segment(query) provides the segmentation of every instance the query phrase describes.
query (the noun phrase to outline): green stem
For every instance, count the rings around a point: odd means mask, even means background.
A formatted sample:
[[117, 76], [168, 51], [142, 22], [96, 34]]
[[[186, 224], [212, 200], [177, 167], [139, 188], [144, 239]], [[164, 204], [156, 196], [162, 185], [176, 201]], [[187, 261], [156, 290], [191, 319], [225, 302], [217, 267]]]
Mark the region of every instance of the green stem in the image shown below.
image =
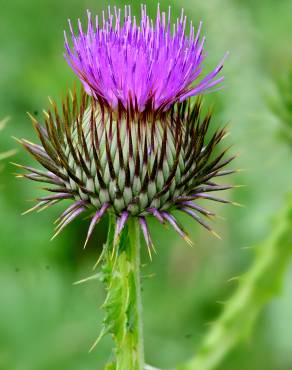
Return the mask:
[[129, 238], [132, 257], [134, 278], [136, 291], [135, 298], [136, 306], [135, 304], [136, 314], [135, 313], [136, 320], [137, 352], [137, 356], [139, 360], [137, 369], [142, 370], [144, 367], [144, 350], [143, 327], [143, 323], [142, 316], [143, 310], [142, 306], [141, 283], [140, 269], [141, 265], [140, 258], [140, 230], [137, 219], [129, 219]]
[[115, 344], [115, 360], [113, 364], [108, 365], [107, 369], [123, 370], [144, 370], [143, 330], [142, 329], [142, 310], [140, 276], [140, 241], [139, 226], [136, 218], [130, 218], [126, 227], [121, 236], [117, 245], [113, 245], [114, 235], [114, 230], [116, 221], [114, 216], [111, 216], [106, 252], [103, 265], [104, 281], [106, 283], [107, 295], [104, 307], [106, 314], [102, 335], [108, 333], [112, 334]]

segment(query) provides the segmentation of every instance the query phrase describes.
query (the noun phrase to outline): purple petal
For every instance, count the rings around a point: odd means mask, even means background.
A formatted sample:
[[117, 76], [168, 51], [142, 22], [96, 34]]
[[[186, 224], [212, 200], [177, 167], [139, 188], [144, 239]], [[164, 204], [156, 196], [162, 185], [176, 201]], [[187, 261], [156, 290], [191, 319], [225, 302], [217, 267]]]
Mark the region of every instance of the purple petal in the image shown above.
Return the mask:
[[168, 110], [173, 103], [184, 100], [191, 96], [197, 95], [214, 87], [223, 82], [223, 77], [218, 77], [224, 62], [224, 58], [212, 71], [202, 78], [202, 64], [205, 58], [204, 48], [205, 38], [201, 38], [202, 21], [200, 22], [196, 33], [191, 22], [189, 37], [186, 33], [186, 25], [187, 19], [183, 12], [171, 31], [171, 15], [169, 9], [168, 18], [158, 5], [156, 21], [150, 20], [145, 6], [141, 6], [141, 21], [138, 25], [135, 18], [131, 16], [131, 7], [126, 7], [123, 23], [120, 9], [116, 9], [112, 15], [109, 8], [108, 17], [104, 14], [102, 24], [93, 24], [90, 12], [88, 12], [87, 30], [83, 30], [79, 20], [76, 35], [69, 20], [69, 36], [71, 40], [70, 45], [65, 32], [65, 57], [69, 65], [81, 80], [86, 91], [95, 97], [106, 101], [114, 109], [120, 104], [127, 110], [133, 103], [138, 111], [142, 112], [148, 107], [157, 110]]

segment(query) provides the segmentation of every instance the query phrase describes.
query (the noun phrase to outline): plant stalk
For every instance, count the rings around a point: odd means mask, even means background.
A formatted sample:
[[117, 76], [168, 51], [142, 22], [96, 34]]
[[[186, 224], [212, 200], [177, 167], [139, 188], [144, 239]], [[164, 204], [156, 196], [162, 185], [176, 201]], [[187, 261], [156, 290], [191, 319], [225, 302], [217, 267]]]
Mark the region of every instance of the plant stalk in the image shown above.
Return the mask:
[[113, 363], [108, 365], [106, 369], [125, 370], [144, 370], [144, 356], [143, 335], [142, 312], [141, 286], [140, 277], [140, 230], [136, 218], [130, 218], [117, 243], [114, 246], [114, 232], [116, 221], [115, 216], [110, 216], [110, 220], [109, 233], [103, 267], [104, 281], [106, 283], [107, 295], [104, 307], [106, 314], [102, 335], [108, 333], [112, 334], [115, 344], [115, 359]]

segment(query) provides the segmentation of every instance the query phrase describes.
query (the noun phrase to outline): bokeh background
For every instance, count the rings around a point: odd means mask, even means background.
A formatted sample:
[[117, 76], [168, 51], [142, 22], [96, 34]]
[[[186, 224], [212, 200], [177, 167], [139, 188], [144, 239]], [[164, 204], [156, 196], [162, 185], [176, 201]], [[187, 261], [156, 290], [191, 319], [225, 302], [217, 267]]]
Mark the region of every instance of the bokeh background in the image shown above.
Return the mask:
[[[228, 206], [216, 206], [217, 211], [224, 219], [217, 220], [213, 227], [224, 237], [222, 241], [213, 238], [189, 219], [183, 219], [196, 245], [190, 249], [170, 230], [164, 231], [154, 222], [150, 224], [159, 253], [151, 264], [143, 251], [143, 288], [146, 355], [148, 362], [164, 369], [169, 368], [194, 354], [211, 323], [220, 313], [223, 307], [217, 302], [228, 300], [238, 283], [227, 281], [248, 269], [254, 258], [253, 248], [271, 233], [274, 216], [286, 201], [286, 194], [292, 191], [291, 153], [292, 145], [289, 115], [282, 114], [283, 89], [278, 81], [285, 85], [288, 108], [291, 112], [292, 79], [290, 73], [290, 91], [287, 84], [289, 71], [292, 67], [292, 31], [291, 24], [292, 4], [291, 0], [204, 0], [161, 1], [160, 6], [165, 9], [171, 4], [173, 14], [178, 15], [182, 6], [190, 19], [197, 23], [202, 19], [207, 40], [208, 60], [205, 67], [212, 68], [228, 49], [231, 53], [224, 67], [226, 81], [224, 90], [206, 96], [206, 104], [214, 104], [214, 125], [229, 123], [230, 135], [227, 140], [233, 145], [232, 151], [240, 154], [233, 166], [246, 170], [230, 179], [233, 183], [247, 185], [229, 193], [230, 199], [245, 204], [244, 208]], [[56, 240], [49, 242], [53, 229], [53, 221], [64, 206], [57, 206], [43, 213], [21, 216], [41, 190], [33, 184], [13, 177], [16, 170], [7, 160], [0, 181], [0, 370], [99, 370], [110, 357], [111, 340], [107, 338], [89, 355], [88, 350], [98, 334], [103, 314], [99, 308], [104, 298], [104, 288], [96, 281], [73, 287], [73, 282], [90, 275], [105, 238], [106, 220], [99, 225], [91, 242], [86, 250], [81, 250], [88, 221], [77, 220]], [[43, 108], [47, 108], [47, 95], [58, 98], [77, 80], [63, 59], [63, 31], [67, 26], [67, 19], [85, 18], [86, 8], [98, 13], [109, 4], [105, 1], [89, 0], [16, 0], [8, 1], [0, 0], [0, 119], [10, 115], [10, 121], [0, 136], [0, 152], [18, 147], [12, 136], [35, 139], [26, 110], [40, 116]], [[252, 334], [225, 357], [217, 370], [292, 370], [292, 268], [291, 263], [284, 274], [281, 294], [267, 305], [259, 317]], [[30, 164], [32, 160], [19, 148], [12, 161]], [[147, 1], [149, 12], [155, 17], [157, 2]], [[141, 4], [137, 1], [128, 1], [137, 15]], [[116, 5], [125, 5], [124, 1], [116, 1]]]

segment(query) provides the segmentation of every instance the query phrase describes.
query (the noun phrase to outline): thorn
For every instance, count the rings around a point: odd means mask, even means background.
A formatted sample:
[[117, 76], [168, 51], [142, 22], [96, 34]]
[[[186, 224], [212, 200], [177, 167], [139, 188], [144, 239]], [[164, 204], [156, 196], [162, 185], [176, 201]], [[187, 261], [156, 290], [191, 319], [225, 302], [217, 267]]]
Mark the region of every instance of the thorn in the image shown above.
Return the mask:
[[47, 111], [45, 110], [43, 110], [43, 114], [47, 117], [46, 118], [50, 119], [48, 118], [50, 117]]
[[73, 285], [78, 285], [89, 281], [92, 280], [99, 279], [97, 278], [101, 275], [100, 274], [96, 274], [91, 276], [90, 276], [86, 278], [80, 280], [73, 283]]
[[103, 256], [103, 253], [101, 253], [97, 261], [93, 267], [93, 271], [96, 269], [100, 262]]
[[106, 249], [106, 244], [104, 244], [103, 249], [100, 255], [97, 260], [97, 261], [93, 267], [93, 271], [96, 269], [103, 257]]
[[246, 208], [246, 206], [240, 203], [235, 202], [231, 202], [232, 205], [242, 208]]
[[151, 250], [149, 246], [147, 246], [147, 248], [149, 256], [150, 261], [152, 262], [152, 255]]
[[22, 213], [21, 212], [21, 216], [23, 216], [34, 211], [35, 210], [39, 208], [39, 205], [38, 204], [34, 206], [27, 210]]
[[84, 243], [83, 248], [85, 250], [89, 241], [89, 237], [87, 237]]
[[23, 165], [15, 163], [16, 162], [10, 162], [8, 163], [19, 168], [23, 169], [25, 167]]
[[102, 331], [100, 334], [89, 350], [89, 353], [91, 353], [98, 344], [104, 335], [104, 334]]
[[194, 245], [194, 244], [191, 239], [187, 236], [185, 235], [183, 238], [190, 247], [193, 247]]
[[37, 213], [39, 213], [45, 210], [56, 203], [57, 203], [57, 199], [56, 201], [48, 202], [50, 203], [46, 204], [39, 209], [38, 208]]
[[36, 118], [29, 112], [26, 112], [27, 114], [34, 124], [38, 123], [37, 122]]
[[233, 277], [226, 281], [229, 283], [235, 281], [240, 281], [240, 276], [237, 276]]
[[222, 237], [217, 233], [213, 230], [210, 231], [212, 235], [214, 235], [217, 239], [222, 240]]
[[63, 225], [62, 224], [59, 228], [51, 238], [50, 241], [53, 241], [60, 233], [63, 229]]
[[50, 242], [51, 242], [57, 237], [60, 232], [61, 231], [58, 231], [51, 237]]
[[17, 138], [18, 137], [12, 136], [11, 138], [16, 141], [20, 144], [23, 144], [22, 140]]
[[236, 168], [235, 173], [239, 173], [248, 171], [248, 169], [243, 168], [241, 169], [237, 169]]

